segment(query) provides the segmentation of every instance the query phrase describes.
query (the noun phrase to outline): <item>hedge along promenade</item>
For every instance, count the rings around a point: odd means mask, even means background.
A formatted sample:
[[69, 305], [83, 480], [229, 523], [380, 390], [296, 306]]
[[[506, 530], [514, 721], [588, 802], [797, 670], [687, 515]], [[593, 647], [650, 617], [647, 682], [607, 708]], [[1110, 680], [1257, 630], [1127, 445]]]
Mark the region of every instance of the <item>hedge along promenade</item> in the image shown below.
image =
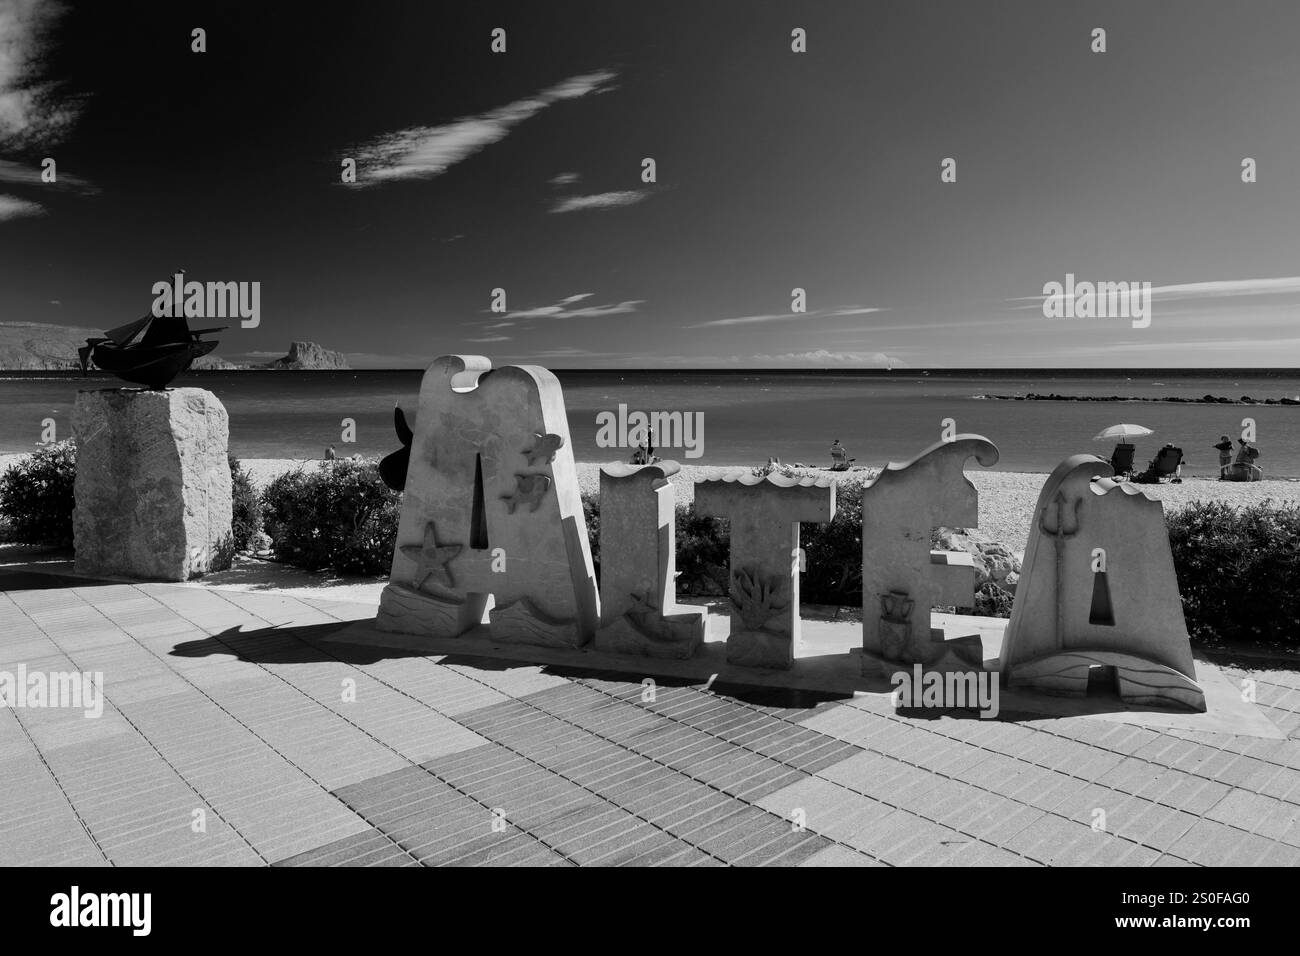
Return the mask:
[[[1227, 483], [1191, 479], [1179, 485], [1142, 486], [1144, 492], [1163, 500], [1189, 633], [1200, 643], [1257, 644], [1300, 651], [1300, 482]], [[247, 551], [263, 532], [276, 559], [312, 570], [386, 578], [392, 558], [400, 496], [383, 486], [375, 461], [318, 462], [268, 459], [232, 461], [236, 503], [234, 528], [238, 545]], [[0, 541], [70, 548], [75, 445], [67, 440], [28, 455], [0, 457]], [[1044, 475], [980, 471], [967, 474], [980, 492], [980, 527], [947, 546], [978, 548], [987, 559], [994, 579], [981, 586], [977, 613], [1006, 616], [1014, 583], [1003, 576], [1002, 555], [1017, 557], [1022, 551]], [[804, 526], [802, 541], [808, 564], [801, 585], [806, 602], [854, 607], [860, 605], [861, 554], [860, 505], [862, 484], [876, 473], [864, 468], [844, 473], [825, 473], [837, 479], [837, 516], [830, 524]], [[718, 595], [724, 590], [729, 543], [725, 523], [693, 512], [693, 481], [735, 469], [686, 465], [673, 481], [678, 486], [677, 543], [678, 591], [685, 595]], [[579, 463], [579, 476], [594, 558], [599, 563], [598, 463]], [[790, 469], [793, 474], [821, 474], [818, 469]]]

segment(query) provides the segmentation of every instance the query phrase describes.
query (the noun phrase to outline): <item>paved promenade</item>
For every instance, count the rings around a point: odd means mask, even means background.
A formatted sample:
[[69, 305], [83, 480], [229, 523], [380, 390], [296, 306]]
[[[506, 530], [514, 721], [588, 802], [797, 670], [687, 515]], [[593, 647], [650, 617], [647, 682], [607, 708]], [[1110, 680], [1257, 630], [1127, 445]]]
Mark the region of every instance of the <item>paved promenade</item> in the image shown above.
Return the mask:
[[1256, 680], [1257, 706], [1282, 739], [1144, 727], [1089, 717], [1050, 718], [1006, 711], [993, 721], [965, 713], [897, 713], [883, 696], [836, 698], [781, 690], [658, 683], [651, 701], [639, 680], [465, 657], [430, 657], [331, 640], [351, 623], [374, 617], [373, 605], [183, 585], [99, 584], [47, 574], [0, 569], [0, 671], [104, 673], [104, 713], [93, 719], [72, 708], [0, 708], [0, 863], [103, 865], [534, 865], [1298, 865], [1300, 855], [1300, 672], [1224, 666], [1230, 678]]

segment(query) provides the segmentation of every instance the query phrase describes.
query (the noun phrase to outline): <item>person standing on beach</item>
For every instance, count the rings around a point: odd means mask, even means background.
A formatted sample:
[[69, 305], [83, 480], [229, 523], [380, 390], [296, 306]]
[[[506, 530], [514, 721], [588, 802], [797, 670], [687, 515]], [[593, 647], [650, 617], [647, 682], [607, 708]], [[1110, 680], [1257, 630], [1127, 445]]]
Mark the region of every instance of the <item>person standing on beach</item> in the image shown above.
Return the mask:
[[1228, 466], [1232, 463], [1232, 439], [1226, 434], [1221, 436], [1220, 440], [1214, 447], [1219, 453], [1220, 476], [1219, 480], [1226, 480], [1227, 470]]

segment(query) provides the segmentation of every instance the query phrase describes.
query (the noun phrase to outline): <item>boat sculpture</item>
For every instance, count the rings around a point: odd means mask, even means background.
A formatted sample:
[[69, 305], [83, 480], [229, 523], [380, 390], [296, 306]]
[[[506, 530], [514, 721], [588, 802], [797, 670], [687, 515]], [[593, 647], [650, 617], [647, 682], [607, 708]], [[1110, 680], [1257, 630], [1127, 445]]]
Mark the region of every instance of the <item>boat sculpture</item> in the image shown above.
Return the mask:
[[212, 351], [219, 343], [215, 340], [202, 342], [201, 335], [223, 331], [226, 327], [191, 330], [183, 317], [157, 317], [150, 315], [131, 323], [106, 331], [103, 337], [90, 338], [78, 351], [82, 372], [86, 373], [91, 363], [123, 380], [154, 390], [164, 389], [180, 374], [189, 368], [195, 359]]

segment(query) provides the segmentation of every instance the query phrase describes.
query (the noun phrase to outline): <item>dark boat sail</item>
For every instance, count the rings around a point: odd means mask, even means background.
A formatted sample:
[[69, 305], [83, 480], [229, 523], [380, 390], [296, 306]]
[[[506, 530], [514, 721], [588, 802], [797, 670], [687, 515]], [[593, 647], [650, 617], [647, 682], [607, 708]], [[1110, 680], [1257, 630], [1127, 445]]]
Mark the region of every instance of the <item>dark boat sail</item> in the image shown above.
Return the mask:
[[212, 351], [220, 343], [200, 340], [201, 335], [223, 331], [226, 327], [190, 330], [184, 318], [156, 317], [149, 315], [134, 322], [106, 331], [103, 337], [87, 339], [87, 345], [78, 350], [82, 372], [86, 372], [91, 362], [98, 368], [112, 373], [122, 380], [156, 390], [163, 389], [181, 373], [189, 368], [195, 359]]

